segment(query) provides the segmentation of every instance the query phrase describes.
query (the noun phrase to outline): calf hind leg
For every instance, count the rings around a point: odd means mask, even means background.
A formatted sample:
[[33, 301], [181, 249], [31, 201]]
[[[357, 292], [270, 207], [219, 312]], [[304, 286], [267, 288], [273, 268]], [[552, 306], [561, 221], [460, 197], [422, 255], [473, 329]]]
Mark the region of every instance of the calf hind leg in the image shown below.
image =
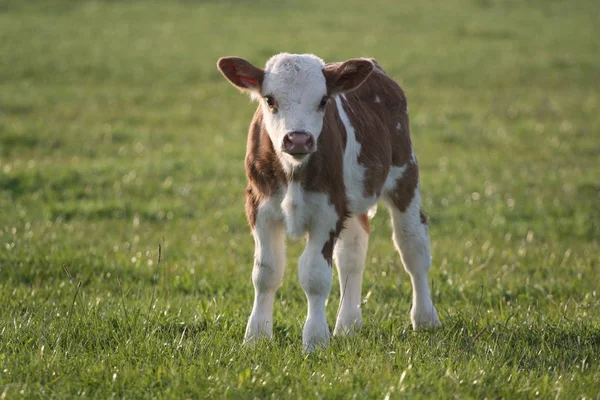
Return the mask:
[[400, 254], [405, 269], [410, 276], [413, 290], [411, 316], [412, 325], [414, 329], [440, 326], [438, 315], [431, 298], [428, 275], [431, 264], [430, 245], [428, 231], [424, 215], [420, 212], [420, 196], [418, 185], [412, 200], [404, 212], [400, 211], [392, 202], [388, 203], [391, 212], [393, 231], [393, 241]]
[[347, 220], [345, 229], [341, 233], [335, 246], [333, 258], [337, 267], [341, 294], [340, 305], [334, 332], [336, 336], [340, 335], [351, 334], [362, 327], [361, 298], [361, 291], [369, 234], [369, 222], [366, 215], [361, 215]]

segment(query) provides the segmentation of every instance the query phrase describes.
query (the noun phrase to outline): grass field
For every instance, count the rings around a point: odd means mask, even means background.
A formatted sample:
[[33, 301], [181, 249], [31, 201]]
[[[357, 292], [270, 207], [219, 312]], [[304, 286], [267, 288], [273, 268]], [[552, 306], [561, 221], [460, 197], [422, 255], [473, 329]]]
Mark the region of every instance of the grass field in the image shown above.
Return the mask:
[[[0, 0], [0, 398], [267, 398], [600, 398], [600, 6], [596, 0], [463, 0], [404, 2], [383, 1], [156, 1]], [[330, 61], [360, 56], [374, 57], [407, 90], [414, 142], [421, 168], [424, 209], [429, 215], [434, 260], [431, 275], [434, 297], [444, 328], [431, 332], [412, 332], [409, 321], [411, 286], [392, 244], [388, 215], [382, 207], [374, 220], [363, 290], [365, 327], [356, 338], [334, 340], [327, 350], [308, 355], [301, 354], [301, 332], [307, 304], [297, 280], [296, 261], [303, 243], [290, 243], [286, 279], [277, 297], [273, 341], [252, 349], [240, 345], [254, 294], [250, 278], [254, 245], [243, 212], [245, 136], [254, 106], [227, 83], [214, 67], [218, 56], [239, 55], [260, 64], [279, 51], [314, 53]], [[340, 291], [334, 286], [328, 304], [329, 323], [333, 325]]]

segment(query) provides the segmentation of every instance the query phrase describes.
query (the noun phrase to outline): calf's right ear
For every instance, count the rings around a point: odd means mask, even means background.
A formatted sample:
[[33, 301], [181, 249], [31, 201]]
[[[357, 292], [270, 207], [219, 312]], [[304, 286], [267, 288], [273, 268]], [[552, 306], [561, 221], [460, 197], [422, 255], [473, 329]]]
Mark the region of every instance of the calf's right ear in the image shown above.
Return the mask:
[[236, 57], [223, 57], [218, 60], [217, 65], [219, 70], [227, 80], [242, 91], [258, 92], [260, 93], [264, 76], [264, 70], [256, 67], [244, 59]]

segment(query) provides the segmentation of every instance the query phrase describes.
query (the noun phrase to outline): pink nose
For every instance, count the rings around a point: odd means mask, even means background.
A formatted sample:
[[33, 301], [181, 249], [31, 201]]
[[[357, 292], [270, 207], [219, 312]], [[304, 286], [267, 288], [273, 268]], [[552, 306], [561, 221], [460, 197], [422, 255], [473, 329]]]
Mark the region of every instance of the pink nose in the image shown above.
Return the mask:
[[283, 151], [289, 154], [294, 155], [299, 155], [311, 153], [314, 151], [314, 141], [313, 136], [305, 132], [294, 131], [289, 133], [284, 137], [283, 144]]

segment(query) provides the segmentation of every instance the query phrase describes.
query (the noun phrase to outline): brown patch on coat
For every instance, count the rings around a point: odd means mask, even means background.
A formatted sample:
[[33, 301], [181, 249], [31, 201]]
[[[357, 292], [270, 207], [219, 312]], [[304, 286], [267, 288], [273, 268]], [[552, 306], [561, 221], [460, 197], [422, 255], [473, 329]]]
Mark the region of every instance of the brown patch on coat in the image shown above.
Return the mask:
[[363, 195], [367, 197], [374, 195], [379, 195], [389, 171], [392, 154], [391, 149], [389, 135], [385, 135], [387, 129], [381, 121], [380, 117], [370, 109], [371, 105], [367, 104], [358, 97], [348, 93], [345, 100], [341, 97], [342, 108], [347, 115], [355, 132], [356, 141], [361, 144], [361, 149], [357, 160], [359, 164], [365, 168], [365, 178], [363, 190]]
[[360, 224], [367, 234], [370, 234], [370, 222], [368, 217], [367, 214], [362, 214], [357, 217], [357, 218]]
[[343, 177], [343, 156], [347, 138], [341, 120], [333, 101], [326, 106], [323, 129], [317, 143], [317, 151], [311, 155], [307, 163], [301, 167], [294, 169], [293, 174], [287, 177], [288, 181], [298, 182], [304, 190], [311, 192], [326, 193], [337, 214], [342, 220], [348, 216], [347, 202]]
[[[393, 155], [392, 160], [392, 165], [397, 166], [402, 166], [413, 161], [412, 154], [412, 145], [410, 135], [410, 128], [409, 117], [406, 111], [406, 100], [396, 116], [397, 118], [394, 128], [397, 133], [393, 138], [392, 143], [392, 151]], [[400, 123], [400, 128], [396, 130], [397, 123]]]
[[347, 215], [343, 218], [339, 218], [336, 224], [335, 230], [330, 231], [330, 237], [328, 241], [324, 245], [322, 250], [322, 254], [325, 259], [328, 263], [331, 268], [332, 262], [333, 251], [335, 243], [341, 232], [344, 228], [345, 221], [347, 220]]
[[[346, 94], [340, 98], [344, 111], [348, 116], [355, 131], [356, 139], [361, 145], [361, 151], [358, 157], [359, 164], [365, 168], [365, 184], [363, 190], [364, 196], [380, 195], [391, 166], [402, 166], [412, 161], [412, 147], [407, 109], [407, 101], [404, 93], [400, 86], [388, 76], [375, 60], [371, 59], [372, 63], [375, 67], [373, 71], [362, 85], [357, 89]], [[400, 122], [400, 129], [396, 128]]]
[[[397, 180], [395, 189], [390, 193], [386, 193], [400, 211], [404, 212], [412, 200], [419, 181], [418, 165], [413, 157], [413, 151], [411, 142], [409, 117], [407, 113], [407, 99], [401, 87], [386, 74], [376, 61], [372, 60], [376, 67], [375, 70], [363, 85], [348, 96], [349, 108], [357, 112], [361, 118], [354, 118], [357, 122], [361, 121], [363, 113], [377, 116], [384, 128], [380, 128], [372, 123], [360, 127], [363, 123], [358, 123], [357, 140], [362, 144], [358, 162], [367, 167], [367, 179], [372, 187], [385, 183], [375, 178], [379, 172], [377, 166], [372, 167], [376, 162], [375, 158], [377, 154], [386, 156], [390, 153], [390, 162], [391, 166], [399, 167], [406, 166], [406, 170], [402, 177]], [[386, 147], [387, 153], [377, 148], [377, 144], [382, 144]], [[356, 111], [361, 105], [367, 108], [366, 112]], [[369, 187], [365, 184], [365, 194], [372, 194]], [[372, 129], [375, 125], [375, 130], [370, 135], [366, 130]], [[376, 96], [380, 98], [380, 102], [374, 102]]]
[[[392, 166], [402, 166], [409, 162], [412, 158], [412, 145], [410, 137], [410, 127], [408, 114], [407, 99], [403, 90], [394, 80], [389, 77], [375, 59], [370, 60], [375, 64], [377, 73], [373, 77], [374, 84], [372, 85], [379, 93], [374, 95], [379, 95], [381, 100], [382, 105], [386, 107], [388, 112], [385, 115], [386, 124], [388, 128], [392, 133], [391, 137], [392, 155]], [[400, 129], [396, 128], [400, 122]]]
[[334, 104], [331, 102], [326, 106], [323, 129], [317, 143], [317, 151], [311, 155], [307, 163], [301, 168], [296, 168], [293, 175], [289, 177], [291, 181], [299, 182], [305, 191], [314, 192], [320, 192], [328, 194], [330, 200], [340, 217], [346, 215], [347, 211], [345, 188], [343, 177], [343, 156], [347, 138], [341, 119]]
[[412, 161], [407, 164], [407, 168], [402, 176], [396, 182], [396, 188], [386, 194], [392, 201], [399, 211], [405, 212], [413, 199], [418, 182], [418, 165]]
[[251, 228], [254, 229], [256, 222], [257, 215], [261, 197], [260, 194], [254, 193], [251, 183], [246, 187], [245, 204], [245, 210], [248, 222]]
[[263, 117], [261, 108], [258, 107], [249, 128], [246, 157], [245, 159], [246, 173], [248, 180], [248, 185], [246, 191], [246, 213], [250, 226], [254, 228], [256, 221], [256, 216], [259, 205], [263, 200], [272, 196], [281, 188], [285, 186], [285, 176], [283, 169], [274, 149], [271, 141], [263, 125]]
[[331, 268], [332, 265], [332, 261], [333, 251], [336, 239], [339, 233], [337, 233], [333, 231], [331, 231], [329, 240], [325, 243], [322, 249], [322, 254], [325, 259]]
[[309, 192], [326, 193], [338, 216], [335, 230], [330, 232], [330, 239], [323, 245], [322, 254], [331, 267], [334, 243], [343, 228], [343, 224], [349, 215], [348, 206], [343, 178], [343, 156], [347, 138], [342, 122], [334, 102], [330, 101], [326, 106], [322, 133], [319, 137], [317, 144], [317, 151], [311, 155], [306, 165], [295, 169], [291, 175], [286, 178], [290, 181], [298, 182], [305, 191]]

